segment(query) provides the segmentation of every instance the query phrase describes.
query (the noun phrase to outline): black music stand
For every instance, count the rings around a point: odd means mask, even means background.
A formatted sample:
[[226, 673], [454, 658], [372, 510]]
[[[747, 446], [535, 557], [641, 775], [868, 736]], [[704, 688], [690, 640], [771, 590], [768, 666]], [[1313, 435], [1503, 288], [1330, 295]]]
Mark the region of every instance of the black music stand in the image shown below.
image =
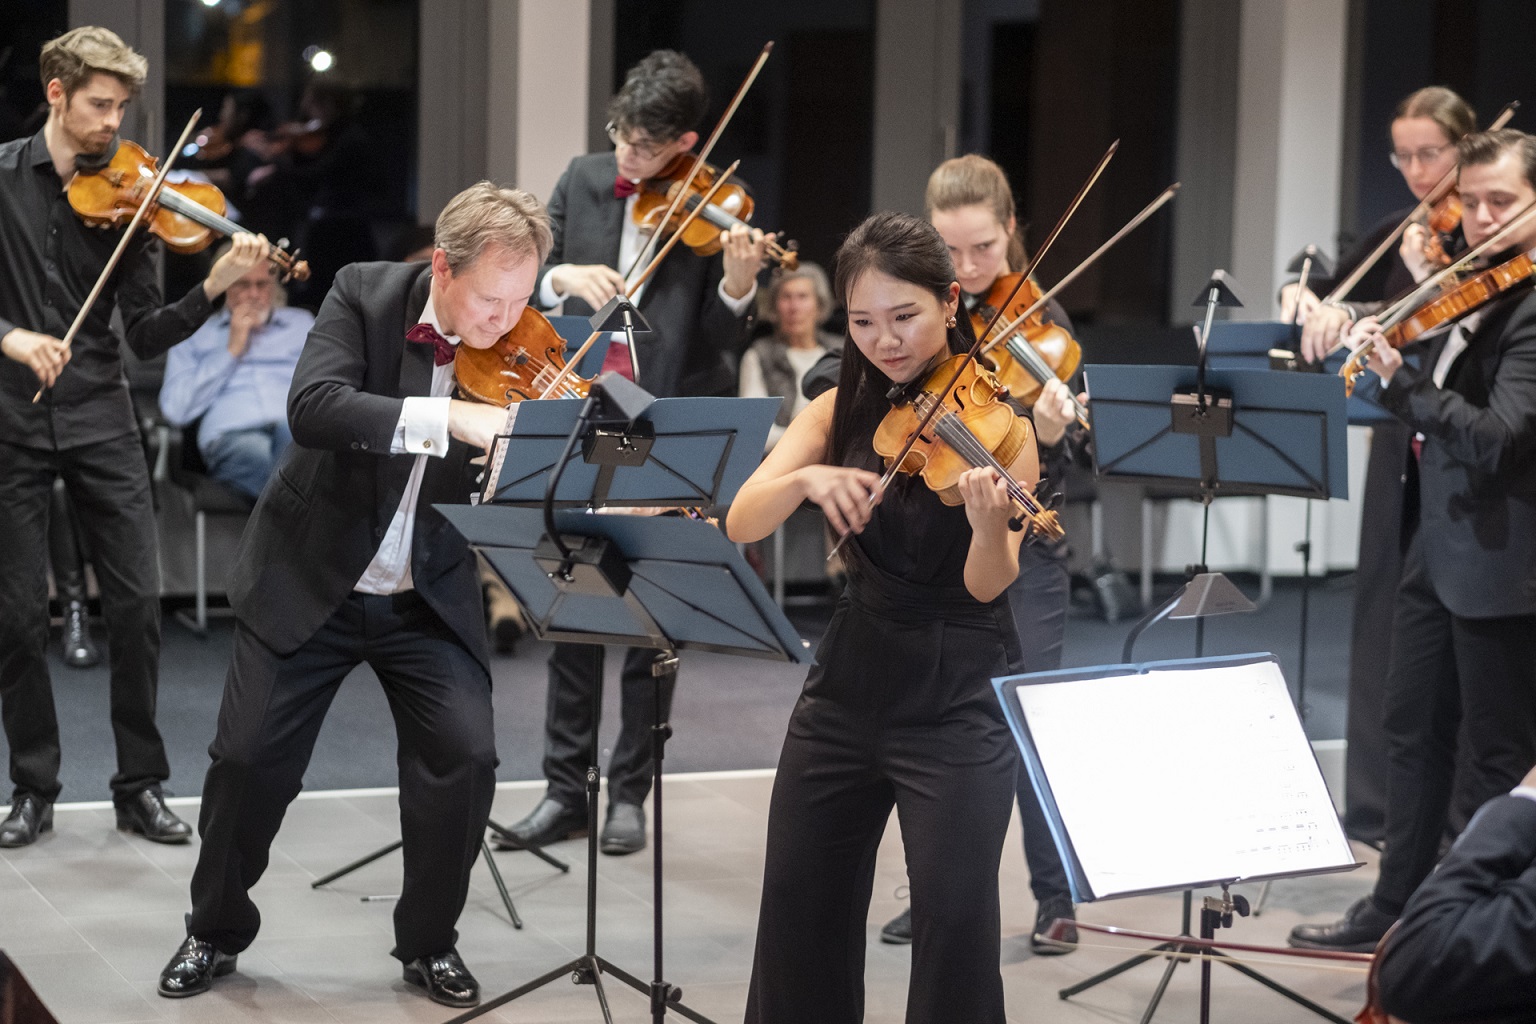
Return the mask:
[[[1089, 366], [1084, 373], [1090, 387], [1096, 473], [1136, 482], [1193, 487], [1203, 507], [1201, 563], [1189, 568], [1190, 582], [1171, 599], [1149, 610], [1129, 633], [1125, 658], [1142, 630], [1184, 603], [1196, 624], [1196, 658], [1203, 657], [1204, 620], [1208, 615], [1241, 610], [1240, 595], [1224, 576], [1207, 572], [1210, 504], [1218, 494], [1253, 496], [1280, 494], [1319, 499], [1348, 496], [1344, 382], [1333, 375], [1277, 373], [1267, 370], [1210, 370], [1207, 365], [1213, 349], [1201, 344], [1198, 366]], [[1157, 947], [1058, 992], [1064, 1000], [1170, 950]], [[1150, 1021], [1179, 962], [1172, 958], [1141, 1020]], [[1192, 937], [1192, 893], [1186, 890], [1180, 935]], [[1206, 323], [1209, 332], [1220, 279], [1213, 279]], [[1282, 994], [1337, 1020], [1286, 988]], [[1280, 992], [1284, 987], [1262, 977], [1261, 982]]]
[[[667, 516], [595, 515], [555, 507], [714, 505], [727, 503], [757, 463], [778, 399], [655, 399], [617, 374], [602, 374], [586, 399], [532, 403], [521, 412], [501, 452], [489, 491], [497, 498], [478, 507], [437, 506], [498, 575], [525, 610], [530, 627], [540, 639], [655, 648], [654, 678], [675, 675], [678, 651], [690, 648], [802, 663], [811, 656], [758, 578], [720, 530], [701, 522]], [[653, 820], [653, 979], [648, 985], [596, 953], [597, 817], [600, 777], [597, 734], [592, 732], [587, 780], [588, 848], [586, 944], [583, 954], [449, 1022], [461, 1024], [564, 976], [594, 987], [605, 1022], [612, 1020], [601, 978], [606, 972], [649, 997], [654, 1024], [671, 1011], [703, 1024], [710, 1021], [681, 1002], [682, 991], [665, 980], [663, 956], [663, 762], [670, 726], [663, 720], [660, 685], [654, 689], [652, 736]], [[531, 501], [530, 467], [535, 467], [544, 492], [541, 501]], [[552, 438], [564, 443], [558, 458], [547, 462]]]

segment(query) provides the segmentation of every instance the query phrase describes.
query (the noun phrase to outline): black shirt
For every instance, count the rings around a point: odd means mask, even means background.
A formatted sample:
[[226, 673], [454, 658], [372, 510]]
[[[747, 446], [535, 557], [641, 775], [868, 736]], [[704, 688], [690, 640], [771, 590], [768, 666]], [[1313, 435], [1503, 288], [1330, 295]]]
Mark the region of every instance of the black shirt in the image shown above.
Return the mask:
[[[142, 359], [153, 358], [191, 335], [214, 310], [200, 283], [176, 304], [164, 305], [154, 260], [160, 243], [140, 226], [72, 343], [72, 357], [55, 384], [35, 405], [31, 400], [40, 385], [34, 371], [20, 362], [0, 357], [0, 441], [31, 448], [65, 449], [108, 440], [137, 430], [111, 317], [114, 303], [121, 314], [128, 346]], [[0, 145], [0, 338], [16, 327], [63, 338], [121, 237], [122, 228], [90, 228], [72, 211], [40, 129], [36, 135]]]

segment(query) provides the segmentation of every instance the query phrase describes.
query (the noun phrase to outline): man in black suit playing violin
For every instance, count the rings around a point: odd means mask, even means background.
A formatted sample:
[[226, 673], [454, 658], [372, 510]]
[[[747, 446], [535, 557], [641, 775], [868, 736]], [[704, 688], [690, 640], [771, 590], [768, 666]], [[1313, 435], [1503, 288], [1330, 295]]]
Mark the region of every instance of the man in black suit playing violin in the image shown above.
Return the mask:
[[6, 358], [0, 361], [0, 703], [15, 788], [11, 811], [0, 825], [0, 847], [27, 846], [52, 827], [53, 804], [59, 793], [59, 733], [46, 657], [48, 622], [46, 544], [50, 494], [56, 478], [62, 478], [93, 556], [111, 650], [111, 716], [119, 763], [111, 784], [118, 828], [158, 842], [187, 842], [192, 830], [165, 806], [160, 786], [170, 774], [155, 718], [160, 632], [158, 552], [149, 476], [110, 318], [120, 312], [128, 345], [142, 360], [155, 357], [189, 336], [207, 319], [230, 284], [265, 258], [266, 240], [244, 234], [187, 295], [168, 306], [163, 300], [155, 265], [159, 242], [142, 228], [130, 243], [69, 347], [61, 340], [105, 268], [125, 229], [89, 227], [73, 212], [65, 190], [78, 171], [87, 173], [111, 160], [124, 111], [145, 80], [147, 62], [107, 29], [82, 26], [44, 45], [39, 63], [50, 114], [37, 135], [0, 145], [0, 349]]
[[548, 221], [536, 198], [482, 181], [452, 199], [438, 218], [431, 264], [369, 262], [344, 266], [322, 306], [295, 371], [287, 408], [293, 438], [265, 488], [243, 537], [230, 594], [237, 627], [198, 823], [202, 846], [192, 882], [188, 935], [161, 974], [159, 993], [169, 999], [197, 995], [228, 972], [257, 935], [261, 915], [251, 898], [288, 805], [296, 796], [325, 715], [344, 678], [361, 662], [371, 665], [391, 706], [398, 738], [404, 883], [394, 914], [395, 947], [405, 979], [445, 1006], [474, 1006], [480, 987], [455, 950], [456, 930], [494, 795], [495, 737], [484, 613], [476, 561], [467, 543], [434, 506], [468, 501], [479, 467], [470, 463], [508, 423], [507, 409], [453, 398], [456, 346], [489, 349], [518, 322], [535, 288], [537, 271], [551, 245]]
[[[708, 96], [701, 73], [684, 54], [664, 50], [651, 53], [627, 73], [625, 84], [610, 103], [608, 132], [616, 151], [575, 157], [562, 176], [548, 204], [555, 244], [541, 275], [537, 304], [546, 309], [564, 301], [565, 313], [587, 315], [621, 292], [649, 236], [640, 229], [633, 214], [641, 192], [658, 186], [652, 180], [696, 146]], [[632, 297], [652, 329], [636, 338], [639, 367], [631, 367], [626, 345], [610, 343], [602, 368], [620, 371], [656, 396], [736, 395], [736, 360], [746, 341], [745, 321], [756, 292], [756, 276], [772, 236], [738, 224], [723, 234], [720, 256], [701, 257], [679, 244]], [[590, 737], [597, 724], [592, 715], [593, 692], [601, 693], [604, 657], [601, 645], [558, 644], [550, 658], [544, 770], [549, 787], [543, 801], [500, 840], [502, 846], [540, 845], [586, 833], [584, 789]], [[609, 805], [601, 846], [604, 853], [622, 856], [645, 847], [644, 803], [650, 788], [651, 687], [661, 686], [664, 716], [670, 707], [675, 677], [651, 678], [654, 651], [629, 648], [624, 656], [622, 724], [608, 769]]]
[[[1536, 759], [1536, 294], [1524, 280], [1472, 314], [1462, 317], [1414, 370], [1386, 343], [1373, 345], [1369, 366], [1385, 382], [1377, 401], [1414, 430], [1419, 483], [1419, 525], [1407, 551], [1393, 624], [1384, 708], [1389, 757], [1384, 851], [1375, 890], [1335, 923], [1299, 925], [1291, 934], [1292, 946], [1370, 952], [1435, 865], [1441, 844], [1456, 764], [1458, 730], [1469, 746], [1464, 766], [1467, 798], [1480, 803], [1512, 788]], [[1482, 244], [1536, 201], [1536, 139], [1516, 130], [1470, 134], [1459, 141], [1463, 227], [1469, 247]], [[1536, 247], [1536, 216], [1514, 225], [1491, 262], [1497, 264]], [[1381, 337], [1376, 317], [1367, 317], [1350, 332], [1352, 345]]]

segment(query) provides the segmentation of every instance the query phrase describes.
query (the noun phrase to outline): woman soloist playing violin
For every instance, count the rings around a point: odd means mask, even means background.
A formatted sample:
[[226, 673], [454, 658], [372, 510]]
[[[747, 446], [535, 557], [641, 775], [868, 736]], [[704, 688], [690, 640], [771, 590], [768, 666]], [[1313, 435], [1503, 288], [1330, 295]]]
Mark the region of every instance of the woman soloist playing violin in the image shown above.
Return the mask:
[[[967, 350], [973, 337], [945, 242], [929, 224], [907, 214], [874, 214], [848, 236], [837, 256], [835, 292], [849, 309], [849, 338], [838, 387], [811, 403], [740, 491], [726, 523], [733, 541], [764, 538], [805, 499], [820, 505], [834, 530], [856, 534], [846, 546], [849, 579], [791, 718], [771, 801], [766, 865], [753, 975], [746, 1016], [748, 1022], [859, 1021], [863, 1015], [864, 934], [877, 848], [893, 805], [900, 816], [913, 894], [914, 951], [907, 1021], [1003, 1022], [997, 869], [1014, 793], [1016, 753], [988, 680], [1020, 666], [1020, 650], [1005, 591], [1018, 573], [1021, 533], [1008, 528], [1014, 509], [1003, 481], [990, 469], [969, 470], [958, 479], [963, 506], [948, 506], [920, 480], [899, 475], [882, 497], [875, 494], [880, 463], [871, 446], [876, 427], [890, 409], [889, 388], [924, 378], [942, 360]], [[1034, 439], [1028, 437], [1009, 468], [1014, 479], [1032, 489], [1038, 470]]]

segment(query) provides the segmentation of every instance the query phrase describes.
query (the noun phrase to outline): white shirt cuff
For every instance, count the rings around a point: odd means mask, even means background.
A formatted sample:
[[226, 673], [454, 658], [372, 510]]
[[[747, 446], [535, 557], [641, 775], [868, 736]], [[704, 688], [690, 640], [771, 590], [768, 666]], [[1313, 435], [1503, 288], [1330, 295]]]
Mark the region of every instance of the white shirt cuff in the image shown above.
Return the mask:
[[543, 278], [540, 284], [538, 299], [538, 303], [541, 308], [547, 309], [563, 302], [566, 297], [555, 290], [552, 279], [553, 273], [557, 270], [570, 266], [570, 264], [560, 264], [550, 270]]
[[734, 315], [739, 317], [745, 313], [755, 297], [757, 292], [757, 282], [754, 280], [750, 289], [743, 297], [737, 298], [730, 296], [725, 289], [723, 278], [718, 287], [718, 293], [721, 300]]
[[1536, 787], [1522, 785], [1515, 788], [1511, 791], [1511, 795], [1536, 801]]
[[391, 454], [424, 454], [441, 457], [446, 455], [449, 443], [448, 424], [450, 398], [413, 396], [403, 399], [403, 406], [391, 446]]

